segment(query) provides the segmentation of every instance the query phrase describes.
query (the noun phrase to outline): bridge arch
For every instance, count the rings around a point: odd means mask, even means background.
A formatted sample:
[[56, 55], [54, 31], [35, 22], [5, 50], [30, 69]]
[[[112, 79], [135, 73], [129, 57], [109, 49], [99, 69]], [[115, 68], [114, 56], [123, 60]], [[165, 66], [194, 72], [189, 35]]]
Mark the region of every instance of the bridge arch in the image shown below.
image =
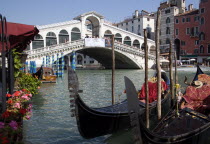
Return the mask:
[[57, 38], [55, 33], [53, 32], [48, 32], [46, 36], [46, 46], [49, 46], [57, 44]]
[[140, 48], [140, 44], [139, 40], [135, 39], [133, 42], [133, 46], [139, 48]]
[[112, 36], [112, 32], [110, 30], [106, 30], [104, 34], [104, 37], [110, 38], [110, 40]]
[[37, 34], [34, 38], [34, 40], [32, 42], [32, 49], [36, 49], [39, 48], [44, 47], [44, 41], [43, 37], [39, 34]]
[[119, 42], [122, 42], [122, 35], [120, 33], [116, 33], [114, 39]]
[[75, 27], [73, 29], [72, 27], [71, 34], [71, 41], [77, 40], [81, 39], [81, 33], [79, 28]]
[[62, 29], [59, 33], [58, 37], [59, 35], [59, 45], [60, 43], [64, 43], [68, 41], [69, 41], [69, 33], [66, 31], [68, 30]]
[[127, 35], [124, 39], [124, 42], [123, 43], [128, 45], [131, 46], [131, 38], [128, 36]]
[[91, 21], [92, 33], [92, 37], [99, 37], [99, 31], [100, 25], [98, 17], [97, 17], [93, 15], [89, 16], [87, 16], [85, 20], [86, 21], [87, 19], [90, 23]]

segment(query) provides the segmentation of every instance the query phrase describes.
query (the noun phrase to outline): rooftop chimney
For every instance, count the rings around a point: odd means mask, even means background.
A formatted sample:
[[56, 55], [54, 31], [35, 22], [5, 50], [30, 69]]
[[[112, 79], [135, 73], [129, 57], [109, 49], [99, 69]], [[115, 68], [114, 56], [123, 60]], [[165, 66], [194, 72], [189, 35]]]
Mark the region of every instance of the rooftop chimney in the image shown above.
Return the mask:
[[135, 18], [138, 18], [139, 13], [138, 10], [135, 10]]
[[188, 8], [188, 12], [189, 11], [193, 10], [193, 4], [189, 4]]

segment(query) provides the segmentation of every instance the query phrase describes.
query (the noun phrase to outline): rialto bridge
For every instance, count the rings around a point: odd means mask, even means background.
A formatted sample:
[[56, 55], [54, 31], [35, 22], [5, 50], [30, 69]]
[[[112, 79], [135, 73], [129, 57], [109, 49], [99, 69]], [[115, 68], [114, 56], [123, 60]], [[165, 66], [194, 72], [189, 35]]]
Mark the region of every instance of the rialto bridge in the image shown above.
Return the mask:
[[[34, 39], [30, 45], [30, 48], [24, 52], [28, 53], [27, 61], [36, 61], [37, 65], [41, 65], [43, 60], [47, 57], [54, 57], [50, 61], [50, 63], [54, 63], [57, 59], [63, 57], [61, 56], [70, 55], [74, 51], [92, 57], [100, 63], [106, 68], [111, 68], [112, 64], [112, 48], [102, 43], [110, 39], [113, 34], [114, 36], [114, 40], [115, 58], [116, 68], [144, 68], [144, 38], [138, 35], [119, 28], [110, 23], [105, 21], [103, 16], [95, 12], [89, 12], [84, 14], [83, 14], [76, 17], [70, 21], [52, 24], [40, 26], [37, 26], [40, 32]], [[149, 67], [153, 66], [155, 62], [155, 58], [154, 54], [155, 50], [155, 43], [153, 40], [147, 39], [147, 45], [149, 49]]]

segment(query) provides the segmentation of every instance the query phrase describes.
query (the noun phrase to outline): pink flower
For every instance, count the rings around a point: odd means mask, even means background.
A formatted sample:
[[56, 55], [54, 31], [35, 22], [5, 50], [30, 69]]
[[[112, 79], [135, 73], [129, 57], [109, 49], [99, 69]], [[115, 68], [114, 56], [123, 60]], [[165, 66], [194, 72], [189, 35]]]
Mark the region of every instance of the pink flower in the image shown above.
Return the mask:
[[32, 97], [32, 94], [29, 94], [29, 97]]
[[15, 103], [14, 106], [16, 108], [20, 108], [20, 103]]
[[21, 96], [22, 99], [30, 100], [30, 98], [26, 95]]
[[11, 121], [9, 124], [9, 126], [15, 130], [19, 129], [18, 128], [18, 125], [16, 121]]
[[26, 115], [25, 117], [28, 121], [30, 119], [30, 115]]
[[0, 122], [0, 129], [3, 128], [4, 128], [5, 124], [2, 122]]

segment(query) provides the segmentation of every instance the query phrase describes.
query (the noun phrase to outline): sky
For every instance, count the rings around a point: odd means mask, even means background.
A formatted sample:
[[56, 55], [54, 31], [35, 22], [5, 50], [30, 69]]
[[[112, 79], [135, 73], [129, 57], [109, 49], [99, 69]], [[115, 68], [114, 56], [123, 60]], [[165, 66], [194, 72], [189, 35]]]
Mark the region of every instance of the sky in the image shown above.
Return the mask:
[[[123, 20], [127, 17], [132, 16], [135, 10], [145, 10], [149, 12], [153, 12], [156, 11], [159, 5], [162, 0], [2, 0], [0, 6], [0, 14], [6, 17], [7, 21], [12, 22], [33, 25], [43, 25], [62, 22], [71, 20], [75, 17], [81, 14], [91, 11], [95, 11], [105, 17], [105, 20], [112, 22], [119, 22]], [[199, 0], [186, 0], [186, 6], [193, 3], [194, 8], [198, 8]]]

